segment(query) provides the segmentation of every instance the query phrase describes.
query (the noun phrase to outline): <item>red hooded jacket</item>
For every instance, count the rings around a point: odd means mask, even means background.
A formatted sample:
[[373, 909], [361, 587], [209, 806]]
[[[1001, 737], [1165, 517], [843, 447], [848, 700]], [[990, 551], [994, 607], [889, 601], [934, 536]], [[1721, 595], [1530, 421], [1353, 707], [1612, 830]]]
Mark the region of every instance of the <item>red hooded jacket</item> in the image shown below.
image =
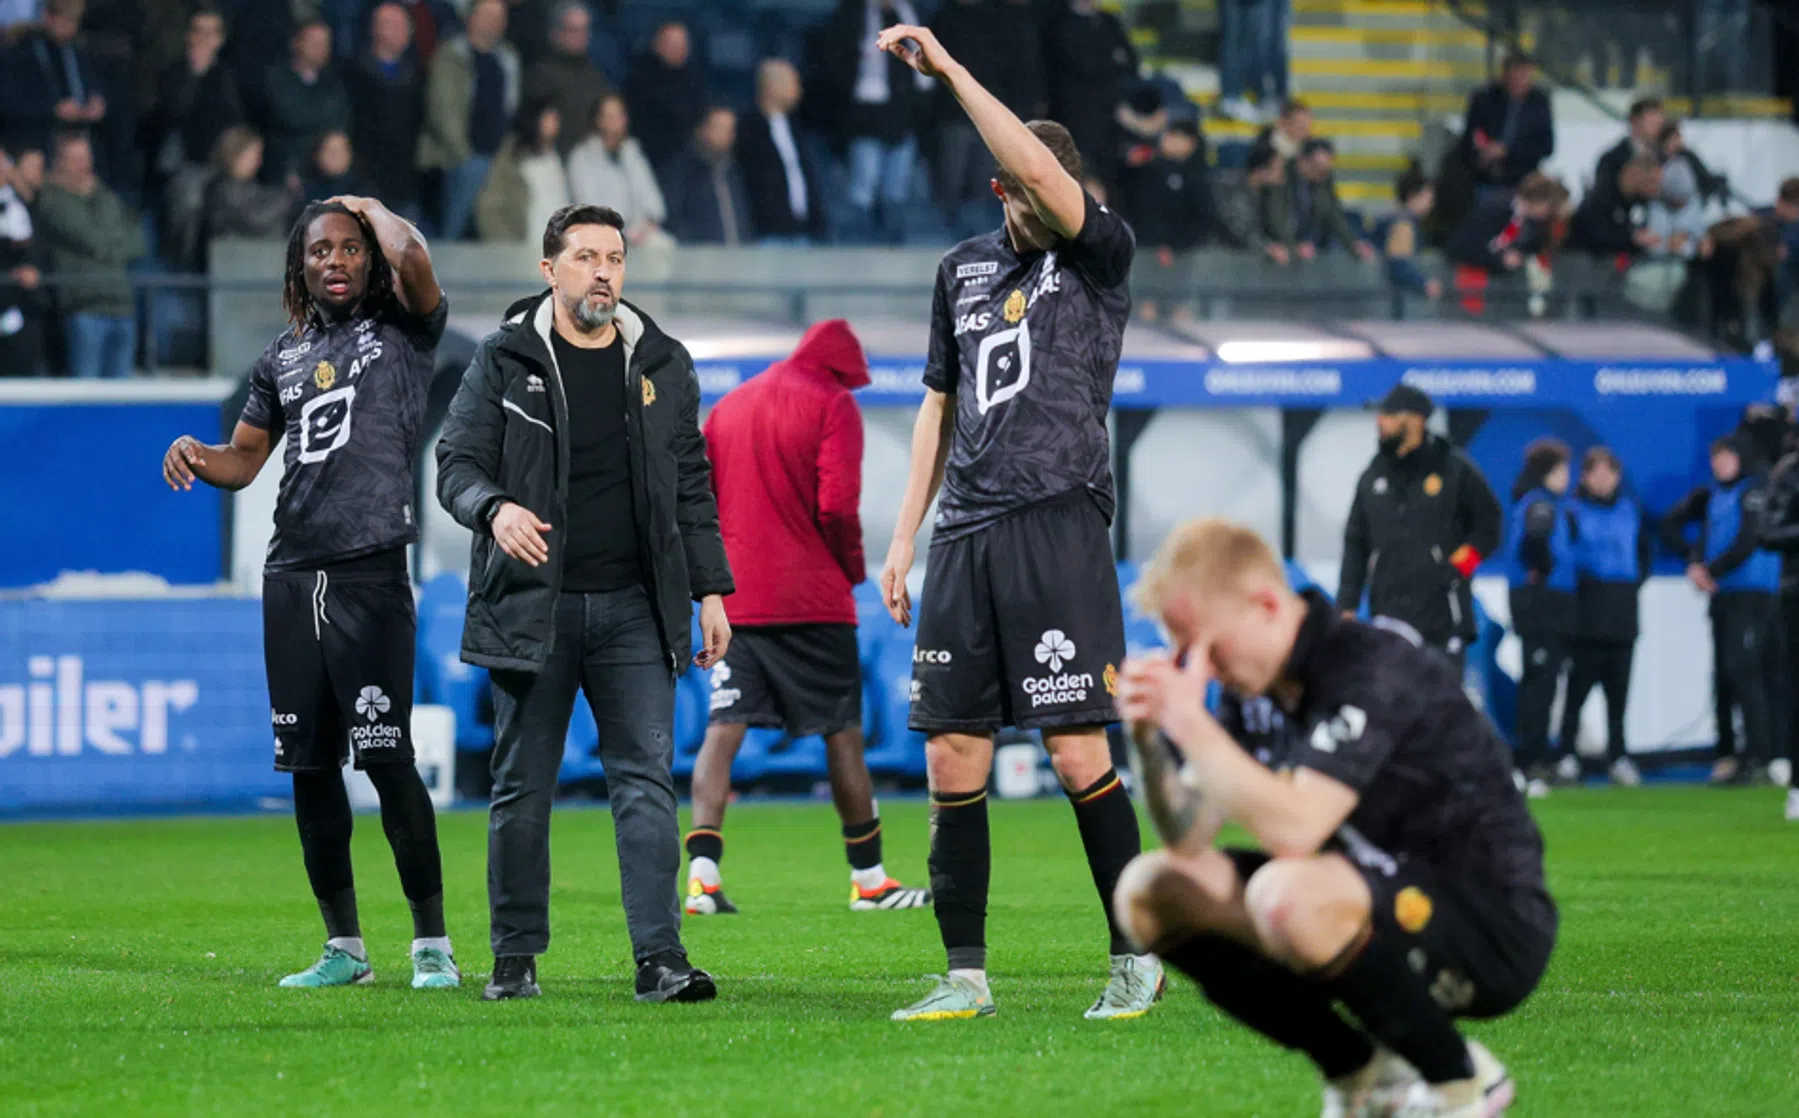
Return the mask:
[[850, 392], [870, 382], [865, 354], [848, 324], [840, 319], [814, 324], [792, 354], [730, 392], [714, 408], [704, 426], [723, 536], [737, 590], [726, 605], [733, 625], [770, 625], [857, 622], [852, 590], [866, 576], [859, 511], [864, 434], [860, 411]]

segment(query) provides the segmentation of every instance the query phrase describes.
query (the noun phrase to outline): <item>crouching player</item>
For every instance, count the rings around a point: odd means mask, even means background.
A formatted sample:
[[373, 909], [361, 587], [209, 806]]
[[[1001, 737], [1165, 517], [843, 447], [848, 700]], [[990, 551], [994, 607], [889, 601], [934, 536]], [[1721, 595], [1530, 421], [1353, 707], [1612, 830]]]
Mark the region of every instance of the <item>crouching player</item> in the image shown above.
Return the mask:
[[[1208, 518], [1183, 525], [1165, 542], [1141, 580], [1141, 606], [1162, 621], [1180, 655], [1134, 658], [1121, 673], [1120, 712], [1129, 721], [1139, 781], [1167, 848], [1138, 857], [1119, 880], [1115, 911], [1133, 941], [1190, 975], [1216, 1006], [1277, 1043], [1308, 1055], [1324, 1075], [1325, 1117], [1394, 1114], [1490, 1118], [1508, 1107], [1515, 1090], [1503, 1067], [1484, 1048], [1460, 1037], [1453, 1019], [1497, 1017], [1520, 1005], [1541, 979], [1555, 939], [1558, 914], [1544, 884], [1542, 839], [1512, 781], [1507, 752], [1488, 721], [1471, 706], [1450, 663], [1395, 627], [1344, 620], [1322, 595], [1290, 592], [1276, 555], [1255, 532]], [[1224, 822], [1238, 823], [1259, 842], [1261, 850], [1213, 848]], [[1203, 706], [1207, 680], [1216, 677], [1230, 696], [1215, 719]]]

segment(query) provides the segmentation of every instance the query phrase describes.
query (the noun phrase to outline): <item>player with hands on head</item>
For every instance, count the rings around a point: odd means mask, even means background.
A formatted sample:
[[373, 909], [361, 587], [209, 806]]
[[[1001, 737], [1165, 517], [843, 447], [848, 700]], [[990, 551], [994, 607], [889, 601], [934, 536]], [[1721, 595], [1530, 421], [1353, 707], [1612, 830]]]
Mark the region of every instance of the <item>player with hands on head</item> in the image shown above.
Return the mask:
[[[1131, 300], [1129, 281], [1136, 242], [1124, 220], [1082, 190], [1082, 160], [1066, 127], [1047, 121], [1023, 122], [968, 74], [927, 28], [901, 24], [882, 31], [876, 45], [944, 84], [965, 111], [999, 166], [991, 188], [1003, 204], [1004, 227], [960, 243], [942, 258], [935, 284], [925, 398], [915, 423], [908, 480], [880, 583], [886, 605], [900, 625], [918, 624], [909, 726], [924, 733], [932, 803], [931, 886], [948, 972], [924, 998], [892, 1015], [899, 1021], [939, 1021], [987, 1016], [996, 1010], [987, 982], [985, 924], [991, 868], [986, 792], [996, 732], [1007, 726], [1038, 730], [1070, 801], [1110, 933], [1108, 981], [1085, 1016], [1124, 1021], [1147, 1013], [1162, 993], [1164, 976], [1157, 960], [1132, 949], [1109, 904], [1116, 880], [1141, 847], [1136, 814], [1112, 762], [1105, 727], [1117, 719], [1111, 696], [1124, 652], [1123, 615], [1109, 532], [1115, 501], [1107, 417]], [[916, 612], [905, 583], [915, 559], [915, 539], [933, 499], [939, 501], [922, 596]]]
[[[1163, 623], [1179, 653], [1132, 657], [1121, 672], [1118, 708], [1130, 726], [1138, 775], [1167, 848], [1134, 860], [1119, 884], [1115, 906], [1133, 941], [1189, 975], [1218, 1008], [1273, 1041], [1311, 1057], [1325, 1079], [1325, 1115], [1495, 1116], [1508, 1106], [1516, 1090], [1502, 1065], [1455, 1028], [1456, 1017], [1493, 1018], [1516, 1008], [1538, 984], [1554, 943], [1558, 914], [1544, 883], [1542, 839], [1510, 777], [1509, 750], [1462, 690], [1459, 672], [1406, 627], [1344, 619], [1320, 592], [1295, 594], [1274, 551], [1251, 530], [1220, 519], [1202, 519], [1178, 526], [1148, 566], [1139, 585], [1140, 605]], [[1246, 829], [1260, 849], [1214, 847], [1225, 821]], [[1226, 695], [1215, 718], [1205, 707], [1207, 682], [1216, 677]]]
[[277, 770], [292, 773], [295, 811], [308, 878], [327, 928], [326, 950], [313, 966], [280, 980], [283, 987], [321, 987], [365, 983], [373, 978], [359, 923], [350, 852], [353, 818], [340, 768], [349, 755], [380, 795], [382, 821], [413, 916], [413, 988], [455, 987], [461, 981], [444, 925], [441, 864], [433, 804], [414, 762], [410, 723], [417, 624], [406, 550], [418, 537], [413, 501], [423, 409], [448, 311], [424, 239], [413, 226], [370, 197], [339, 196], [305, 207], [287, 245], [284, 303], [291, 322], [251, 369], [248, 401], [228, 443], [208, 446], [188, 435], [174, 440], [161, 465], [170, 488], [190, 491], [195, 481], [234, 491], [253, 482], [282, 436], [286, 449], [265, 570], [263, 599], [265, 654]]

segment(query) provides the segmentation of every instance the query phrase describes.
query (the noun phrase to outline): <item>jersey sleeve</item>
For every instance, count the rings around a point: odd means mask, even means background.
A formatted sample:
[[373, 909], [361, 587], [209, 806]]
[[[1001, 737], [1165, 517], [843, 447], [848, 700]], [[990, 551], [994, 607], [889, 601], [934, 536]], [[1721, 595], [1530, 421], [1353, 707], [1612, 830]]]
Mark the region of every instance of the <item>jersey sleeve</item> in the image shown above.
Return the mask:
[[1319, 687], [1311, 705], [1314, 712], [1296, 741], [1292, 742], [1291, 757], [1293, 768], [1310, 768], [1344, 784], [1359, 793], [1366, 790], [1395, 748], [1404, 714], [1390, 698], [1363, 684], [1370, 682], [1366, 670], [1357, 670], [1332, 681], [1334, 685]]
[[284, 428], [285, 420], [276, 382], [275, 365], [269, 352], [265, 352], [252, 367], [248, 382], [249, 393], [240, 417], [241, 422], [265, 431], [278, 432]]
[[446, 328], [449, 302], [447, 295], [441, 295], [437, 307], [427, 314], [416, 315], [396, 304], [391, 316], [391, 322], [414, 348], [422, 352], [434, 350], [441, 340]]
[[951, 395], [956, 394], [960, 370], [960, 359], [955, 338], [955, 324], [951, 309], [947, 266], [940, 266], [936, 278], [932, 306], [928, 351], [923, 381], [927, 388]]
[[1108, 288], [1123, 285], [1128, 278], [1134, 257], [1135, 239], [1131, 228], [1120, 216], [1093, 198], [1091, 194], [1085, 194], [1085, 214], [1081, 230], [1067, 245], [1062, 254], [1064, 259], [1081, 270], [1097, 285]]

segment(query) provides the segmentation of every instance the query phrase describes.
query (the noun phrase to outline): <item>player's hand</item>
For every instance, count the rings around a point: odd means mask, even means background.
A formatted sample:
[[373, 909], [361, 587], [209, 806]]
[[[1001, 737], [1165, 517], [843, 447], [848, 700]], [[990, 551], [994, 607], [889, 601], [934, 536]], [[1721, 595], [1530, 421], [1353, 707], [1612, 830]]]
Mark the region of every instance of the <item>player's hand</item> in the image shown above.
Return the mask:
[[206, 462], [204, 445], [191, 436], [184, 435], [176, 439], [165, 454], [163, 461], [163, 475], [170, 488], [179, 491], [190, 490], [197, 479], [195, 469], [204, 467]]
[[709, 669], [724, 660], [732, 637], [732, 631], [721, 595], [706, 595], [702, 600], [699, 618], [703, 647], [694, 655], [694, 664], [703, 669]]
[[1711, 594], [1716, 592], [1718, 586], [1703, 563], [1691, 563], [1686, 570], [1687, 577], [1694, 587], [1706, 594]]
[[1180, 665], [1164, 651], [1127, 659], [1121, 671], [1117, 706], [1121, 716], [1128, 724], [1148, 723], [1160, 728], [1178, 743], [1189, 744], [1196, 740], [1195, 725], [1203, 715], [1209, 674], [1209, 652], [1203, 647], [1189, 646]]
[[359, 217], [364, 216], [376, 204], [375, 200], [366, 197], [349, 195], [337, 195], [326, 200], [326, 204], [338, 204], [343, 206]]
[[928, 28], [904, 24], [897, 24], [881, 32], [876, 41], [877, 49], [892, 54], [908, 64], [916, 71], [929, 77], [940, 77], [955, 65], [955, 61]]
[[510, 501], [504, 503], [491, 521], [491, 532], [498, 546], [509, 556], [535, 568], [547, 562], [549, 555], [548, 542], [543, 535], [551, 530], [551, 525], [543, 522], [519, 504]]
[[909, 628], [911, 619], [911, 606], [907, 584], [907, 579], [915, 557], [915, 545], [911, 542], [896, 538], [892, 543], [880, 577], [880, 585], [883, 603], [895, 621], [903, 627]]

